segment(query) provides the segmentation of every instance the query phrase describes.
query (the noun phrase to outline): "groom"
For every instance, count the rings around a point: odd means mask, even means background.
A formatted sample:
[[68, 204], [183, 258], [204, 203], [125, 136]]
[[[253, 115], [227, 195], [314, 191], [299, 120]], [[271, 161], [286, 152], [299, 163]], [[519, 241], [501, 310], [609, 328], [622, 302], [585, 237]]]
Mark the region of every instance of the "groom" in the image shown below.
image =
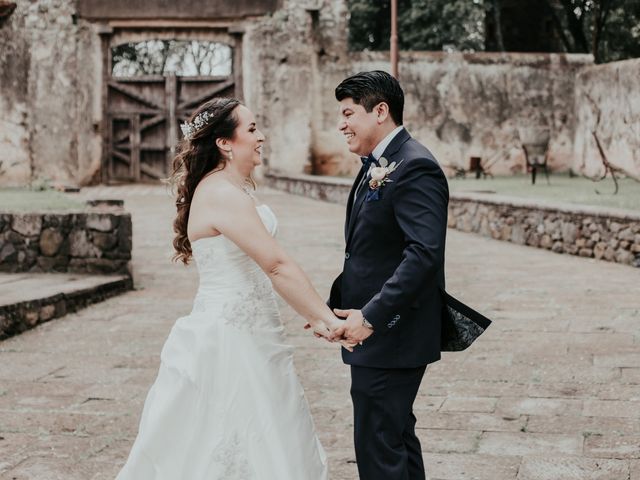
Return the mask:
[[431, 152], [412, 137], [403, 126], [404, 95], [398, 81], [384, 71], [370, 71], [356, 74], [344, 80], [334, 91], [340, 106], [339, 130], [344, 134], [350, 151], [363, 157], [363, 166], [355, 180], [347, 204], [345, 234], [346, 244], [343, 271], [333, 283], [329, 303], [336, 315], [346, 319], [343, 325], [332, 333], [332, 339], [345, 338], [358, 345], [353, 352], [342, 349], [343, 361], [351, 366], [351, 394], [354, 407], [354, 440], [359, 475], [362, 480], [411, 480], [426, 479], [420, 443], [415, 433], [416, 418], [413, 413], [413, 404], [427, 365], [440, 359], [441, 292], [444, 288], [445, 239], [447, 222], [448, 188], [446, 178]]

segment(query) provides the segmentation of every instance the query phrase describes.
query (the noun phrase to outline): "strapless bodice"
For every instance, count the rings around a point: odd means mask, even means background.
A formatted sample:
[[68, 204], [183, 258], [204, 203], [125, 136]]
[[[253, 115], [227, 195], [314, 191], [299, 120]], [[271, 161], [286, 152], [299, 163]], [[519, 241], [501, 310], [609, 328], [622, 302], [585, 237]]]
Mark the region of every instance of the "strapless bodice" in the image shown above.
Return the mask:
[[[193, 255], [199, 272], [200, 282], [196, 300], [201, 299], [218, 300], [239, 291], [246, 292], [254, 290], [254, 294], [258, 294], [266, 290], [271, 291], [271, 282], [257, 264], [233, 242], [223, 235], [211, 237], [204, 237], [191, 243]], [[275, 236], [277, 231], [277, 218], [271, 209], [265, 203], [255, 207], [270, 235]]]

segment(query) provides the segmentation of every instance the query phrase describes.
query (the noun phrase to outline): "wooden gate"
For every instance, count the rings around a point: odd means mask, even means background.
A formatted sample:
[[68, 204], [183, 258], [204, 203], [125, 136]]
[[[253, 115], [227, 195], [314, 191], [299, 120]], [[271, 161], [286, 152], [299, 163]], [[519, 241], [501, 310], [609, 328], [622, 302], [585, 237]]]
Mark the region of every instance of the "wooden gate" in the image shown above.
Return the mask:
[[213, 97], [234, 96], [236, 83], [233, 76], [216, 77], [212, 76], [193, 77], [155, 76], [108, 77], [106, 83], [106, 131], [103, 132], [105, 145], [102, 174], [103, 182], [150, 182], [166, 178], [171, 172], [171, 164], [180, 134], [179, 124], [187, 119], [197, 106]]

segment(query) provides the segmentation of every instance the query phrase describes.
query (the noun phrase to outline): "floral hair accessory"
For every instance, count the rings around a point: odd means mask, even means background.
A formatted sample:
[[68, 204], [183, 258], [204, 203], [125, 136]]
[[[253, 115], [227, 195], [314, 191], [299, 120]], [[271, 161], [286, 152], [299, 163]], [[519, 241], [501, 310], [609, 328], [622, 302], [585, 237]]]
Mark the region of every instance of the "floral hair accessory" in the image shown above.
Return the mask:
[[210, 112], [205, 110], [199, 114], [194, 118], [192, 122], [182, 123], [180, 126], [182, 132], [185, 139], [191, 140], [196, 133], [203, 127], [207, 125], [208, 121], [214, 116]]
[[370, 173], [371, 177], [369, 184], [369, 191], [367, 194], [366, 200], [379, 200], [379, 192], [382, 187], [388, 183], [392, 182], [389, 176], [404, 160], [397, 163], [393, 162], [389, 165], [387, 160], [383, 157], [378, 160], [381, 166], [372, 168]]

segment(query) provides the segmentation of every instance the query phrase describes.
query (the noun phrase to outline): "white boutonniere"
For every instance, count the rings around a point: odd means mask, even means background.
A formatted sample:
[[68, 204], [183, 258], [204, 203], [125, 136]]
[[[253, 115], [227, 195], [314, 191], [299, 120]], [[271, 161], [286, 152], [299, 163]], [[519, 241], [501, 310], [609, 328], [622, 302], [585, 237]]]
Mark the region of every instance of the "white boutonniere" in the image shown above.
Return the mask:
[[379, 197], [379, 190], [387, 184], [393, 181], [389, 178], [390, 174], [394, 172], [403, 161], [402, 159], [399, 163], [393, 162], [389, 164], [386, 158], [382, 157], [379, 160], [380, 166], [372, 168], [370, 173], [371, 177], [369, 184], [369, 191], [366, 200], [377, 200]]

